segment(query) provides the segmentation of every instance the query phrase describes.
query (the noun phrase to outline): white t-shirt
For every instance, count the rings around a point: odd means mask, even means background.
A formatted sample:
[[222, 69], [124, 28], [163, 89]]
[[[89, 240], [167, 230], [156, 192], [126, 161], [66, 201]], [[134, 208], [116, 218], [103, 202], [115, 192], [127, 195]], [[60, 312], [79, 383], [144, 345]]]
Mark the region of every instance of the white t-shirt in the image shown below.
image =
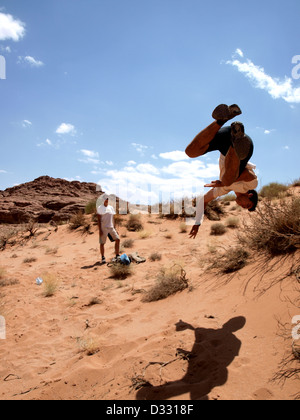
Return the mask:
[[106, 228], [114, 228], [113, 220], [113, 216], [116, 214], [114, 209], [113, 207], [109, 205], [106, 208], [104, 205], [100, 205], [97, 209], [97, 213], [101, 216], [102, 224], [103, 227]]

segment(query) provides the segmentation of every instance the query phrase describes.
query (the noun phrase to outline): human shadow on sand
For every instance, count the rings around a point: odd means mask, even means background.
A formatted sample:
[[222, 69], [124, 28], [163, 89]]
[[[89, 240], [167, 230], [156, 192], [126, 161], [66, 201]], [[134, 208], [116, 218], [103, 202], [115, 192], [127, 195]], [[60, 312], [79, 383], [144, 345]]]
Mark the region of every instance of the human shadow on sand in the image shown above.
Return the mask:
[[221, 329], [200, 328], [196, 328], [191, 325], [180, 320], [176, 325], [176, 331], [182, 331], [188, 329], [194, 330], [195, 336], [195, 342], [192, 350], [191, 350], [186, 373], [181, 379], [158, 386], [151, 386], [151, 384], [140, 389], [136, 395], [136, 400], [163, 400], [189, 393], [191, 400], [208, 400], [208, 395], [215, 387], [224, 385], [227, 381], [228, 377], [228, 372], [227, 368], [239, 353], [241, 346], [241, 342], [233, 333], [245, 327], [246, 319], [241, 316], [230, 319]]
[[95, 268], [100, 266], [105, 265], [98, 261], [98, 262], [95, 263], [90, 265], [82, 266], [81, 269], [90, 269]]

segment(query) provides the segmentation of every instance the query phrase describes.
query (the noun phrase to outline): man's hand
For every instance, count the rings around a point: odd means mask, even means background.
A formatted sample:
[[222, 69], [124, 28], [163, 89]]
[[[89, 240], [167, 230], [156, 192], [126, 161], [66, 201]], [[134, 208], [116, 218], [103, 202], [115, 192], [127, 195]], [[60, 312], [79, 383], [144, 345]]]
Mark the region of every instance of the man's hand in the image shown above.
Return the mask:
[[210, 187], [215, 188], [220, 187], [224, 187], [224, 184], [219, 180], [215, 180], [217, 181], [213, 181], [209, 184], [205, 184], [204, 187]]
[[195, 239], [198, 233], [200, 225], [194, 225], [191, 230], [190, 235], [189, 233], [190, 238], [191, 238]]

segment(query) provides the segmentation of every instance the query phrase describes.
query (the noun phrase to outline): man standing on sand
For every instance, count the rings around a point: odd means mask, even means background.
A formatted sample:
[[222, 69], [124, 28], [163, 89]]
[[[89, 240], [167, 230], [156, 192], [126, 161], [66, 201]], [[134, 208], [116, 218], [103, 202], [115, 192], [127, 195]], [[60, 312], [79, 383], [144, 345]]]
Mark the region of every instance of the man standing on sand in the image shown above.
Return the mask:
[[[220, 169], [220, 180], [213, 181], [204, 187], [213, 187], [204, 197], [204, 208], [212, 200], [233, 190], [237, 196], [236, 203], [242, 207], [251, 211], [255, 211], [258, 200], [258, 196], [255, 190], [258, 184], [257, 177], [254, 172], [255, 165], [248, 163], [253, 153], [253, 143], [250, 137], [245, 134], [244, 125], [240, 122], [233, 122], [231, 126], [223, 127], [226, 122], [242, 113], [240, 109], [237, 105], [233, 105], [229, 106], [222, 104], [215, 108], [212, 114], [215, 121], [199, 133], [189, 145], [186, 149], [186, 153], [189, 157], [194, 158], [204, 155], [211, 151], [220, 151], [220, 157], [219, 161]], [[190, 233], [190, 238], [196, 238], [201, 222], [200, 208], [197, 208], [196, 222]]]
[[102, 204], [97, 209], [98, 224], [99, 230], [100, 251], [102, 258], [101, 264], [106, 264], [104, 244], [105, 246], [107, 238], [109, 236], [110, 241], [115, 243], [115, 249], [116, 257], [119, 257], [120, 242], [120, 238], [117, 232], [114, 227], [114, 223], [113, 219], [115, 214], [116, 214], [114, 208], [108, 204], [109, 198], [105, 193], [102, 198]]

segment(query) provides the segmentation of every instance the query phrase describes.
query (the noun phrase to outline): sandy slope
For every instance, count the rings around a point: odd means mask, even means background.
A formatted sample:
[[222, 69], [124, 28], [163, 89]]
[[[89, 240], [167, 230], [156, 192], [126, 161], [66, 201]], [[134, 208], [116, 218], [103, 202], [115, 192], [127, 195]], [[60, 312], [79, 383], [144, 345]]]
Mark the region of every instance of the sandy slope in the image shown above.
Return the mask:
[[[80, 231], [70, 232], [67, 226], [60, 226], [57, 231], [51, 226], [40, 228], [38, 236], [0, 252], [0, 266], [6, 269], [8, 279], [15, 279], [19, 283], [0, 288], [0, 295], [7, 326], [7, 340], [0, 340], [0, 399], [76, 399], [129, 400], [149, 398], [154, 399], [293, 399], [300, 389], [299, 381], [290, 378], [285, 381], [273, 380], [285, 356], [291, 353], [291, 318], [300, 311], [293, 303], [298, 296], [296, 276], [289, 275], [292, 260], [264, 262], [257, 255], [249, 265], [233, 276], [220, 276], [206, 269], [215, 249], [222, 251], [235, 241], [235, 231], [229, 231], [221, 237], [209, 236], [211, 222], [206, 220], [196, 240], [192, 240], [179, 229], [180, 221], [168, 221], [144, 215], [144, 228], [152, 234], [146, 239], [140, 239], [138, 233], [128, 233], [125, 227], [120, 227], [119, 232], [134, 240], [133, 248], [125, 252], [138, 251], [148, 262], [134, 266], [134, 275], [121, 282], [110, 278], [109, 267], [96, 265], [99, 258], [97, 226], [92, 226], [92, 234], [83, 235]], [[184, 267], [191, 288], [159, 302], [143, 303], [141, 289], [147, 290], [155, 281], [156, 274], [161, 266], [179, 263]], [[54, 296], [46, 298], [43, 294], [43, 286], [36, 286], [35, 279], [46, 272], [54, 274], [59, 281], [59, 287]], [[99, 351], [89, 357], [83, 349], [86, 343], [93, 344]], [[151, 262], [148, 257], [155, 251], [161, 252], [162, 261]], [[107, 258], [113, 256], [113, 244], [107, 244]], [[90, 306], [91, 299], [98, 297], [100, 303]], [[31, 263], [23, 263], [29, 256], [37, 259]], [[273, 280], [284, 279], [268, 290]], [[153, 385], [138, 389], [143, 382]], [[294, 256], [294, 263], [299, 257], [299, 253]]]

